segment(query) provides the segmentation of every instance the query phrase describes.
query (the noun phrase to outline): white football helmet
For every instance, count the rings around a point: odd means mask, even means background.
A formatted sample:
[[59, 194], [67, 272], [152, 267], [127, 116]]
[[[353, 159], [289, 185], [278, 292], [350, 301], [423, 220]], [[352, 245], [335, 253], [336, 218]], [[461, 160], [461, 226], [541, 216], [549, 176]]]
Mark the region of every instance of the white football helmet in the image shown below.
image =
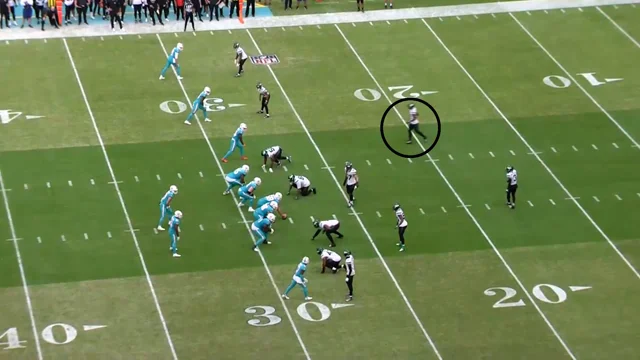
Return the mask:
[[270, 207], [274, 208], [272, 209], [277, 209], [278, 207], [278, 203], [274, 201], [273, 201], [269, 203]]
[[170, 191], [174, 194], [177, 194], [178, 193], [178, 189], [176, 185], [171, 185], [170, 187]]
[[181, 211], [177, 210], [176, 212], [175, 210], [175, 216], [180, 219], [182, 218], [183, 214]]
[[240, 126], [241, 129], [245, 130], [247, 129], [247, 125], [245, 123], [241, 123]]
[[177, 46], [177, 47], [179, 50], [183, 50], [183, 48], [184, 48], [182, 43], [178, 43]]
[[270, 213], [268, 214], [267, 215], [267, 219], [272, 223], [274, 223], [276, 220], [276, 218], [274, 214]]
[[309, 258], [305, 256], [304, 258], [303, 256], [302, 262], [303, 264], [308, 265], [309, 263]]
[[280, 192], [276, 192], [275, 195], [275, 197], [279, 202], [282, 198], [282, 194]]
[[211, 92], [211, 90], [208, 86], [204, 88], [204, 91], [208, 96]]
[[241, 167], [244, 171], [248, 173], [250, 169], [248, 165], [244, 164], [246, 165], [244, 165]]
[[258, 185], [261, 185], [261, 179], [259, 177], [255, 177], [257, 178], [254, 178], [254, 182]]

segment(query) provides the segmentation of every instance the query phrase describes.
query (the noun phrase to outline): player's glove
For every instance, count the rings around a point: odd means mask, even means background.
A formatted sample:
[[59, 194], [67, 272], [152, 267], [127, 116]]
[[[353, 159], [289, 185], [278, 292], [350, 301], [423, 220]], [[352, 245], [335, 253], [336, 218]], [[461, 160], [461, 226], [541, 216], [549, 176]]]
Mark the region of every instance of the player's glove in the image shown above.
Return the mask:
[[345, 280], [345, 282], [348, 282], [349, 281], [349, 277], [346, 277]]

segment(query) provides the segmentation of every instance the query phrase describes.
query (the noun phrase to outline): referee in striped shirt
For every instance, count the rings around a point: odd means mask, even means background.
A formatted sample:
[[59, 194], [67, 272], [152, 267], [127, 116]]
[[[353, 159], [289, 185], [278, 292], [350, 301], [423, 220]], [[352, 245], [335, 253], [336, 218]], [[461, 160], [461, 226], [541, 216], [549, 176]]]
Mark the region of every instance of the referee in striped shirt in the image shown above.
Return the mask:
[[349, 292], [346, 299], [348, 302], [353, 300], [353, 282], [356, 271], [355, 266], [354, 258], [349, 250], [345, 250], [344, 253], [345, 258], [345, 262], [344, 266], [346, 273], [346, 279], [345, 279]]

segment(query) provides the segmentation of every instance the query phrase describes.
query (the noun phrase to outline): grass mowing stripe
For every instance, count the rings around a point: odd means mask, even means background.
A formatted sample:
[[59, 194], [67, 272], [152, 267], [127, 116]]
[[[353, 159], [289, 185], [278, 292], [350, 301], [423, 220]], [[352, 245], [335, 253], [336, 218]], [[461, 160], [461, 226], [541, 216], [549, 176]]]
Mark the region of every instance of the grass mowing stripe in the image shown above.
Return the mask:
[[32, 304], [25, 273], [21, 255], [18, 243], [18, 240], [9, 205], [8, 197], [1, 171], [0, 172], [0, 191], [3, 197], [12, 239], [17, 258], [23, 289], [25, 296], [36, 347], [39, 360], [43, 360], [42, 350], [40, 345], [39, 336], [37, 328]]
[[[353, 215], [354, 215], [384, 267], [397, 289], [428, 342], [439, 359], [442, 360], [442, 358], [434, 343], [418, 316], [394, 275], [379, 250], [354, 207], [349, 207]], [[272, 68], [268, 65], [267, 67], [290, 107], [325, 166], [329, 169], [329, 165], [299, 114], [295, 108]], [[333, 171], [329, 170], [329, 172], [345, 201], [349, 200], [340, 183], [336, 177]], [[260, 48], [249, 30], [245, 30], [260, 54], [261, 52]], [[333, 216], [336, 219], [335, 213]]]
[[[529, 143], [500, 109], [462, 64], [441, 39], [427, 22], [423, 19], [425, 25], [454, 61], [467, 76], [474, 85], [500, 116], [529, 150], [532, 154], [545, 169], [566, 194], [601, 235], [607, 241], [611, 247], [625, 263], [634, 273], [639, 280], [640, 278], [640, 273], [635, 269], [631, 263], [618, 248], [578, 201], [569, 191], [549, 167], [534, 150]], [[555, 204], [551, 198], [550, 201], [554, 206]], [[537, 304], [533, 304], [537, 307]]]
[[[433, 166], [447, 185], [460, 204], [463, 206], [464, 210], [475, 225], [492, 248], [514, 280], [516, 281], [523, 292], [524, 292], [539, 314], [564, 348], [566, 352], [570, 355], [572, 359], [577, 360], [562, 338], [535, 301], [527, 289], [506, 261], [493, 242], [475, 217], [471, 212], [449, 181], [439, 168], [436, 163], [432, 161]], [[338, 25], [334, 25], [340, 33], [347, 44], [376, 85], [387, 100], [389, 104], [393, 103], [379, 83], [372, 74], [349, 41], [341, 30]], [[447, 51], [453, 56], [446, 46], [424, 19], [423, 22]], [[408, 126], [395, 106], [394, 108], [395, 112], [403, 123]], [[535, 150], [531, 149], [532, 153]], [[430, 157], [431, 154], [426, 155]], [[422, 144], [420, 144], [423, 149]]]
[[640, 48], [640, 43], [638, 43], [635, 39], [607, 14], [603, 11], [600, 7], [596, 6], [596, 9], [606, 18], [623, 34], [631, 41], [635, 44], [636, 47]]
[[159, 316], [174, 360], [178, 360], [178, 357], [166, 322], [148, 270], [136, 235], [133, 229], [132, 222], [125, 204], [123, 196], [120, 189], [104, 143], [91, 108], [70, 50], [67, 41], [63, 37], [63, 42], [84, 101], [90, 117], [98, 140], [107, 166], [115, 188], [124, 214], [136, 248], [148, 284]]
[[640, 144], [619, 124], [607, 110], [602, 107], [580, 83], [575, 80], [575, 79], [561, 64], [537, 39], [512, 13], [508, 13], [511, 17], [522, 29], [538, 46], [542, 50], [546, 53], [549, 57], [581, 91], [606, 115], [609, 120], [615, 124], [618, 128], [634, 145], [640, 149]]
[[[280, 292], [271, 271], [268, 266], [265, 257], [259, 249], [258, 253], [279, 300], [288, 318], [297, 339], [307, 359], [312, 360], [309, 353], [294, 322], [289, 310], [284, 302], [284, 299], [280, 296]], [[224, 177], [225, 173], [206, 132], [201, 123], [197, 114], [194, 114], [197, 123], [216, 163], [224, 182]], [[238, 205], [239, 204], [234, 193], [231, 192], [232, 197], [237, 208], [242, 218], [246, 228], [254, 244], [256, 243], [256, 239], [242, 210]], [[177, 79], [188, 104], [190, 101], [189, 97], [181, 79]], [[168, 57], [169, 55], [163, 42], [159, 34], [155, 34], [164, 53]], [[172, 66], [173, 73], [177, 76], [176, 70]]]

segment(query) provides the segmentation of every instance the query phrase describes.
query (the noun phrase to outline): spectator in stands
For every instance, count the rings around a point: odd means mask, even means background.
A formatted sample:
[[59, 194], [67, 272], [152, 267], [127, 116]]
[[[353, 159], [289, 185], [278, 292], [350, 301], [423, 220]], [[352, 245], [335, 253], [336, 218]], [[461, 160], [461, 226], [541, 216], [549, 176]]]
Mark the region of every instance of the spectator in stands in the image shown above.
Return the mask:
[[53, 26], [57, 29], [59, 29], [58, 22], [57, 10], [55, 6], [55, 1], [49, 0], [50, 3], [53, 2], [54, 6], [49, 6], [51, 5], [46, 3], [43, 7], [41, 27], [41, 30], [44, 31], [44, 26], [46, 22], [47, 18], [49, 21], [51, 26]]
[[33, 0], [24, 0], [23, 3], [23, 8], [22, 21], [21, 28], [24, 28], [25, 21], [26, 23], [27, 21], [28, 27], [32, 28], [31, 22], [33, 11], [33, 7], [31, 1]]
[[230, 11], [229, 18], [232, 19], [233, 17], [234, 11], [235, 13], [238, 18], [239, 16], [239, 1], [237, 0], [231, 0]]
[[65, 25], [67, 25], [71, 24], [71, 15], [73, 11], [74, 5], [74, 0], [64, 0], [65, 13], [64, 17], [65, 21]]
[[11, 27], [10, 26], [8, 18], [9, 16], [8, 4], [8, 0], [0, 0], [0, 29], [3, 28], [2, 20], [4, 19], [7, 28]]
[[104, 8], [102, 0], [92, 0], [91, 2], [90, 0], [90, 5], [92, 8], [92, 14], [91, 18], [94, 19], [95, 19], [96, 13], [99, 17], [100, 15], [100, 10], [102, 7], [103, 19], [105, 14], [104, 12]]
[[155, 25], [155, 19], [156, 15], [158, 18], [158, 22], [162, 25], [164, 25], [162, 21], [162, 17], [158, 14], [158, 9], [159, 9], [161, 5], [158, 0], [147, 0], [148, 4], [149, 13], [152, 20], [152, 24]]
[[142, 5], [142, 0], [133, 0], [132, 5], [133, 3], [134, 13], [134, 21], [135, 23], [142, 22], [141, 18], [142, 14], [142, 9], [143, 3]]
[[181, 16], [182, 16], [182, 19], [185, 20], [184, 11], [184, 0], [175, 0], [176, 12], [176, 21], [179, 21]]
[[250, 9], [251, 7], [251, 13], [252, 17], [255, 17], [255, 0], [247, 0], [246, 4], [247, 4], [245, 12], [245, 18], [248, 18]]

